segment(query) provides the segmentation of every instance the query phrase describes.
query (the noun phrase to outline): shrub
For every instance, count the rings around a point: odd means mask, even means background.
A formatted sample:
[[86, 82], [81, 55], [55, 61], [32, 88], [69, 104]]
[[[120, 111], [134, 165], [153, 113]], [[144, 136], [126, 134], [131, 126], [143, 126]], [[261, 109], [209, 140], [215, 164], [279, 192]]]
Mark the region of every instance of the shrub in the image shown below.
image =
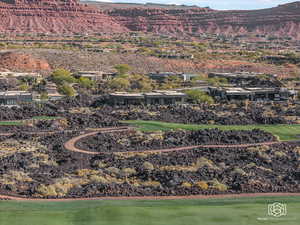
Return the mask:
[[102, 176], [97, 175], [94, 175], [90, 176], [90, 181], [98, 183], [108, 183], [107, 179]]
[[136, 174], [136, 170], [133, 168], [124, 168], [123, 170], [122, 168], [121, 174], [126, 177]]
[[53, 185], [47, 185], [47, 186], [43, 184], [42, 184], [40, 185], [39, 185], [37, 189], [36, 188], [36, 192], [40, 195], [45, 196], [57, 196], [56, 189]]
[[75, 91], [73, 87], [65, 83], [63, 85], [59, 86], [59, 89], [58, 90], [60, 93], [65, 95], [71, 97], [75, 95]]
[[113, 167], [110, 167], [106, 168], [106, 171], [110, 173], [110, 174], [114, 174], [115, 175], [120, 174], [120, 169]]
[[201, 168], [205, 166], [209, 167], [210, 168], [217, 169], [217, 168], [211, 160], [204, 158], [206, 157], [202, 157], [198, 159], [197, 159], [196, 163], [196, 167]]
[[105, 163], [100, 160], [96, 160], [93, 162], [93, 166], [99, 168], [103, 168], [107, 166]]
[[77, 170], [76, 173], [78, 176], [82, 177], [86, 177], [91, 175], [98, 174], [98, 171], [89, 169], [79, 169], [81, 170]]
[[144, 162], [143, 164], [143, 168], [146, 170], [150, 170], [148, 171], [154, 170], [154, 168], [153, 164], [152, 164], [149, 162]]
[[275, 156], [279, 158], [283, 158], [287, 156], [284, 152], [278, 151], [277, 150], [274, 154]]
[[226, 191], [228, 189], [227, 185], [221, 183], [217, 180], [215, 179], [211, 181], [210, 180], [211, 186], [212, 188], [217, 190], [220, 191]]
[[54, 71], [51, 76], [51, 80], [57, 84], [62, 85], [64, 83], [73, 83], [77, 81], [77, 79], [72, 76], [70, 71], [63, 69], [58, 69]]
[[194, 103], [205, 103], [212, 104], [214, 103], [214, 99], [210, 96], [208, 95], [204, 92], [200, 90], [188, 90], [187, 92], [186, 90], [187, 97], [188, 95], [188, 99]]
[[148, 186], [157, 187], [161, 185], [160, 182], [156, 181], [145, 181], [147, 182], [143, 182], [142, 185], [144, 186]]
[[203, 190], [207, 190], [209, 187], [207, 183], [208, 182], [203, 181], [199, 181], [198, 183], [197, 181], [195, 185], [200, 189]]
[[192, 184], [187, 182], [183, 182], [181, 185], [181, 187], [187, 188], [191, 188], [192, 186]]
[[243, 176], [247, 175], [245, 171], [243, 169], [239, 168], [235, 168], [232, 172], [232, 174], [240, 175]]

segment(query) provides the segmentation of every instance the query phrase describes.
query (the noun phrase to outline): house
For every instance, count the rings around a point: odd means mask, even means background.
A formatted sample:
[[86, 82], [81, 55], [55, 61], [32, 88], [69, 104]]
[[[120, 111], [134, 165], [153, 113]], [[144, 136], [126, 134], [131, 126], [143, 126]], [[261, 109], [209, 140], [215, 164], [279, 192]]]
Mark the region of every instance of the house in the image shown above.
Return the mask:
[[33, 97], [31, 93], [30, 92], [22, 91], [6, 91], [4, 92], [0, 92], [0, 105], [17, 105], [21, 103], [31, 102], [33, 101]]
[[4, 72], [0, 72], [0, 78], [17, 78], [32, 77], [38, 79], [42, 77], [39, 73], [33, 73], [19, 72], [3, 71]]
[[209, 87], [209, 94], [217, 99], [221, 100], [225, 100], [229, 101], [234, 100], [241, 100], [262, 101], [285, 101], [290, 99], [294, 99], [297, 95], [297, 91], [291, 90], [284, 88], [229, 88], [219, 87], [221, 88], [213, 87]]
[[63, 94], [62, 96], [59, 92], [58, 94], [57, 86], [56, 84], [52, 82], [48, 82], [45, 87], [45, 89], [47, 93], [49, 100], [55, 100], [63, 98]]
[[111, 93], [109, 96], [109, 103], [113, 105], [127, 105], [154, 104], [167, 105], [176, 104], [180, 104], [184, 103], [186, 98], [186, 94], [180, 92], [174, 91], [152, 91], [154, 92], [142, 93], [133, 93], [121, 92]]
[[183, 82], [187, 82], [191, 80], [192, 80], [192, 78], [199, 76], [196, 74], [179, 73], [169, 72], [154, 72], [156, 73], [151, 73], [147, 74], [149, 78], [155, 80], [159, 82], [162, 82], [171, 77], [179, 77]]
[[88, 78], [94, 81], [106, 80], [110, 80], [111, 79], [118, 74], [114, 73], [116, 72], [111, 72], [95, 71], [80, 71], [74, 74], [76, 75], [74, 76], [79, 77], [83, 77]]

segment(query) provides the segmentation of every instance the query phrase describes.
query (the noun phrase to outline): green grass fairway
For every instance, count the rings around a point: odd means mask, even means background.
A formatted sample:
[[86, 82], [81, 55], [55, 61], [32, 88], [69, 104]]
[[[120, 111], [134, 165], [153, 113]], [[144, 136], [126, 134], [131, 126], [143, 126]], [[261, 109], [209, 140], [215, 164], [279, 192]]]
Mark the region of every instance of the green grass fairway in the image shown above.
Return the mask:
[[[149, 200], [145, 201], [139, 200], [105, 201], [42, 202], [28, 202], [0, 201], [0, 225], [201, 225], [258, 225], [262, 224], [267, 225], [275, 224], [284, 225], [298, 225], [300, 220], [300, 197], [289, 197], [263, 198], [260, 197], [256, 198], [227, 199], [209, 200]], [[287, 204], [287, 215], [279, 218], [267, 215], [268, 204], [278, 202]]]
[[[16, 121], [0, 121], [0, 126], [21, 126], [26, 124], [26, 120], [20, 120]], [[60, 119], [60, 117], [43, 116], [37, 116], [30, 119], [26, 119], [29, 120], [51, 120]]]
[[22, 121], [0, 121], [0, 126], [20, 126], [24, 124]]
[[148, 121], [136, 120], [134, 121], [123, 121], [125, 123], [137, 126], [144, 131], [166, 130], [175, 129], [179, 129], [194, 130], [214, 128], [218, 128], [222, 130], [251, 130], [257, 128], [269, 132], [278, 137], [282, 141], [286, 141], [295, 140], [299, 139], [300, 135], [300, 124], [296, 124], [290, 125], [286, 124], [268, 125], [206, 125], [186, 124], [170, 123], [154, 121]]

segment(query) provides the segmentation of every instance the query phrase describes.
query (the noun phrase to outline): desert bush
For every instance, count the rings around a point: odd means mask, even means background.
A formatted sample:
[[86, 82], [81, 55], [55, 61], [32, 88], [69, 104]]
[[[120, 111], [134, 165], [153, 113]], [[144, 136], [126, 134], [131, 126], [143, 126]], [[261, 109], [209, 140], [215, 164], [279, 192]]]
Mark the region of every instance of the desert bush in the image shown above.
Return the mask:
[[151, 180], [143, 182], [142, 183], [143, 186], [148, 186], [157, 187], [161, 186], [160, 182], [158, 181], [154, 181]]
[[276, 151], [274, 154], [275, 157], [282, 158], [287, 157], [286, 153], [285, 153], [281, 151]]
[[269, 150], [271, 148], [269, 146], [263, 145], [262, 146], [248, 147], [247, 150], [254, 153], [259, 152], [265, 152]]
[[227, 185], [221, 183], [216, 179], [213, 180], [208, 183], [210, 183], [210, 187], [219, 191], [226, 191], [228, 189]]
[[81, 177], [85, 177], [97, 174], [100, 172], [96, 170], [86, 169], [81, 169], [76, 171], [76, 175], [80, 176]]
[[5, 184], [15, 184], [17, 182], [31, 182], [34, 180], [27, 174], [22, 171], [11, 170], [4, 174], [0, 177], [0, 183]]
[[146, 161], [146, 162], [143, 163], [143, 168], [146, 170], [150, 170], [148, 171], [154, 170], [154, 167], [152, 163], [151, 165], [151, 163]]
[[136, 174], [136, 170], [133, 168], [125, 168], [121, 170], [121, 174], [126, 177], [131, 176], [135, 174]]
[[96, 160], [91, 164], [95, 167], [100, 168], [105, 168], [107, 165], [105, 163], [100, 160]]
[[98, 183], [108, 183], [108, 181], [105, 177], [97, 175], [91, 175], [89, 179], [90, 181]]
[[49, 196], [56, 196], [58, 195], [56, 191], [56, 188], [52, 185], [47, 185], [41, 184], [37, 187], [36, 192], [39, 194], [37, 195], [46, 196], [44, 197]]
[[267, 162], [272, 162], [271, 157], [267, 154], [263, 152], [259, 152], [258, 155], [259, 158], [266, 161]]
[[203, 190], [207, 190], [209, 187], [207, 183], [208, 182], [203, 181], [199, 181], [194, 184], [200, 189]]
[[206, 166], [213, 169], [217, 169], [219, 168], [215, 165], [214, 164], [211, 160], [204, 158], [206, 157], [200, 157], [202, 158], [198, 158], [195, 165], [196, 165], [197, 168], [201, 168], [205, 166]]
[[49, 197], [62, 197], [66, 195], [72, 187], [79, 186], [79, 185], [87, 183], [87, 181], [85, 180], [68, 178], [64, 177], [65, 178], [60, 178], [55, 180], [55, 183], [47, 185], [42, 184], [38, 186], [38, 187], [36, 190], [38, 196]]
[[111, 174], [116, 175], [120, 174], [120, 169], [113, 167], [109, 167], [104, 170]]
[[192, 184], [188, 182], [183, 182], [181, 185], [181, 187], [187, 188], [191, 188], [192, 186]]
[[243, 169], [239, 168], [234, 168], [234, 170], [230, 173], [237, 175], [246, 176], [247, 174]]

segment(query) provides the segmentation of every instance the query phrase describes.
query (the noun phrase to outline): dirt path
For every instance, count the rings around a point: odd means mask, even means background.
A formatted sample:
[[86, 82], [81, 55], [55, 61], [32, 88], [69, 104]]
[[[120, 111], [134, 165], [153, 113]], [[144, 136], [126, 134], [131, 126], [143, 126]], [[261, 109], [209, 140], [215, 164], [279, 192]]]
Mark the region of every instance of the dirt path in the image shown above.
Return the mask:
[[300, 196], [300, 193], [244, 193], [240, 194], [232, 194], [210, 195], [198, 195], [176, 196], [135, 196], [129, 197], [125, 196], [119, 197], [101, 197], [79, 198], [75, 198], [53, 199], [31, 198], [19, 197], [4, 195], [0, 195], [0, 199], [6, 200], [27, 201], [34, 201], [57, 202], [74, 201], [91, 200], [170, 200], [197, 199], [219, 199], [228, 198], [235, 199], [247, 197], [279, 197], [296, 196]]
[[95, 131], [80, 135], [71, 139], [64, 144], [64, 146], [67, 150], [71, 151], [76, 152], [93, 155], [100, 154], [97, 152], [93, 152], [77, 148], [75, 145], [76, 145], [76, 142], [83, 138], [90, 136], [93, 136], [99, 133], [99, 132], [103, 133], [116, 132], [124, 132], [129, 130], [133, 128], [130, 127], [112, 127], [108, 128], [102, 128], [98, 129]]
[[[249, 147], [267, 145], [272, 145], [277, 144], [282, 142], [275, 141], [277, 142], [265, 142], [261, 143], [245, 144], [239, 144], [233, 145], [229, 144], [225, 145], [201, 145], [187, 146], [171, 148], [166, 149], [144, 150], [129, 151], [117, 152], [113, 152], [116, 153], [136, 153], [143, 152], [156, 153], [163, 152], [182, 151], [189, 150], [197, 148], [232, 148]], [[76, 152], [93, 155], [102, 154], [110, 154], [110, 152], [94, 152], [83, 149], [78, 148], [75, 146], [78, 141], [84, 138], [89, 136], [93, 136], [100, 132], [104, 133], [113, 132], [122, 132], [127, 131], [134, 128], [128, 127], [119, 127], [113, 128], [109, 127], [111, 128], [103, 128], [99, 129], [96, 131], [77, 136], [71, 139], [64, 144], [64, 146], [67, 150], [71, 151]]]

